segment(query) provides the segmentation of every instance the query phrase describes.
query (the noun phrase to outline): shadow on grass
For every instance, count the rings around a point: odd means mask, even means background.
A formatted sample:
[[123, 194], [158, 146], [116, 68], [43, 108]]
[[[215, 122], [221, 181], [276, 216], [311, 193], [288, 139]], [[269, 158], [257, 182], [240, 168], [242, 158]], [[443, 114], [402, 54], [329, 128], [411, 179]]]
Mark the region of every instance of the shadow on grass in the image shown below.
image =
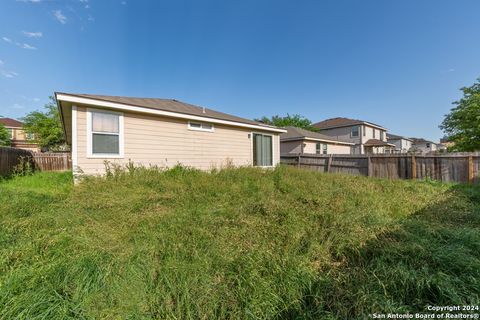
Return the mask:
[[422, 210], [370, 241], [360, 248], [346, 252], [339, 259], [339, 266], [326, 268], [305, 291], [301, 303], [278, 315], [278, 319], [364, 319], [373, 313], [402, 312], [427, 312], [426, 305], [478, 305], [480, 301], [480, 186], [455, 185], [446, 193], [446, 199]]

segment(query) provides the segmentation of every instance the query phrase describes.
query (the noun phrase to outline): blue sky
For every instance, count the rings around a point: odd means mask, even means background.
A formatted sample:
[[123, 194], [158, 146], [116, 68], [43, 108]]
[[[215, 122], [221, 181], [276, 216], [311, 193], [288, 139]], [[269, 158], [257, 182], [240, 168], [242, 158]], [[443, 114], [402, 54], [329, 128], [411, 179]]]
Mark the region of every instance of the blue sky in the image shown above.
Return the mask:
[[331, 117], [342, 116], [366, 120], [383, 125], [392, 133], [438, 140], [442, 135], [438, 127], [454, 100], [460, 97], [459, 87], [470, 85], [480, 76], [480, 0], [443, 1], [437, 0], [360, 1], [356, 0], [303, 1], [221, 0], [172, 1], [122, 0], [0, 0], [0, 115], [17, 118], [35, 109], [40, 109], [54, 91], [148, 97], [173, 98], [249, 118], [300, 113], [315, 122]]

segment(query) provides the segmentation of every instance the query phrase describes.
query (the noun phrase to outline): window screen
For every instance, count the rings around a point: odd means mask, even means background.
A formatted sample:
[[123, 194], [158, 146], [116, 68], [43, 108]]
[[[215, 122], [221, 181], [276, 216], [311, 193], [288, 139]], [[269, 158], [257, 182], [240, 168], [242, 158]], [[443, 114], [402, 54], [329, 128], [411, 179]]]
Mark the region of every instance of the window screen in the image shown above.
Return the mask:
[[92, 112], [92, 122], [91, 126], [92, 130], [92, 154], [120, 154], [119, 148], [120, 141], [119, 136], [119, 118], [120, 118], [118, 114], [99, 112]]

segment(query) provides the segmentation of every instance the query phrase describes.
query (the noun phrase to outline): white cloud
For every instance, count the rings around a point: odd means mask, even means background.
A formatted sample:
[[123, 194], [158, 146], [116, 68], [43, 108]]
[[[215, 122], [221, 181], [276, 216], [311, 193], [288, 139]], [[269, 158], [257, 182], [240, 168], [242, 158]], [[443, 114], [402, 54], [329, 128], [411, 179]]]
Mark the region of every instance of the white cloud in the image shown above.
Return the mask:
[[85, 9], [89, 9], [90, 7], [91, 6], [87, 4], [86, 6], [85, 4]]
[[0, 61], [0, 65], [3, 65], [4, 63], [1, 59]]
[[78, 0], [82, 3], [88, 3], [88, 0]]
[[15, 71], [10, 71], [0, 70], [0, 73], [6, 78], [13, 78], [19, 75], [17, 74], [19, 73], [13, 72]]
[[43, 0], [15, 0], [18, 2], [24, 2], [35, 3], [39, 3]]
[[126, 1], [122, 1], [121, 3], [122, 5], [126, 5], [128, 3]]
[[17, 103], [15, 103], [15, 104], [11, 106], [11, 108], [16, 109], [24, 109], [24, 106]]
[[65, 24], [67, 20], [67, 18], [66, 16], [62, 14], [61, 10], [55, 10], [52, 12], [54, 16], [61, 24]]
[[39, 38], [43, 36], [43, 33], [41, 32], [32, 32], [22, 31], [22, 32], [25, 36], [35, 38]]
[[3, 40], [10, 43], [13, 41], [11, 39], [6, 37], [2, 37]]
[[20, 44], [21, 43], [17, 43], [18, 46], [24, 49], [33, 50], [37, 50], [37, 48], [28, 44], [24, 43]]
[[94, 17], [93, 16], [89, 14], [87, 20], [90, 21], [95, 21]]
[[32, 100], [35, 102], [38, 102], [42, 99], [38, 98], [33, 98]]
[[451, 68], [447, 71], [449, 72], [453, 72], [456, 70], [453, 68]]

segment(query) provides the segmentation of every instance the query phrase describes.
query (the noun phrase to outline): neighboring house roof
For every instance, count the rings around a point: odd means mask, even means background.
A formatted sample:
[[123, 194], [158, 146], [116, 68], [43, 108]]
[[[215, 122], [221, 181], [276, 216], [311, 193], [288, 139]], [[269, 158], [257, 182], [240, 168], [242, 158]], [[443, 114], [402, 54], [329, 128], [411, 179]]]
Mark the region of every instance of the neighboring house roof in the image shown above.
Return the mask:
[[301, 128], [290, 126], [285, 128], [288, 132], [280, 134], [280, 140], [283, 141], [309, 140], [321, 141], [333, 143], [337, 144], [354, 145], [354, 143], [349, 142], [345, 141], [341, 141], [330, 136], [324, 135], [320, 133], [311, 131]]
[[374, 147], [381, 146], [396, 146], [387, 142], [376, 139], [368, 139], [364, 144], [364, 146], [376, 146]]
[[333, 118], [329, 119], [313, 124], [314, 127], [321, 129], [326, 129], [333, 128], [350, 126], [357, 125], [361, 125], [363, 124], [376, 127], [382, 129], [386, 130], [387, 129], [379, 125], [369, 122], [361, 120], [353, 119], [342, 117], [335, 117], [337, 118]]
[[388, 133], [387, 134], [387, 140], [403, 140], [401, 139], [411, 141], [413, 140], [410, 138], [409, 138], [402, 136], [392, 134]]
[[[265, 128], [265, 130], [279, 131], [283, 132], [285, 130], [280, 130], [273, 126], [267, 125], [263, 123], [243, 118], [206, 108], [190, 104], [173, 99], [145, 98], [100, 95], [82, 94], [76, 94], [56, 92], [55, 95], [59, 101], [65, 96], [81, 98], [113, 103], [127, 106], [131, 106], [182, 114], [209, 118], [258, 126]], [[89, 104], [86, 101], [85, 104]]]
[[0, 123], [2, 124], [6, 127], [20, 128], [23, 127], [23, 123], [17, 120], [9, 118], [0, 118]]
[[411, 138], [411, 139], [413, 142], [413, 144], [424, 144], [428, 143], [432, 144], [436, 144], [437, 143], [421, 138]]

